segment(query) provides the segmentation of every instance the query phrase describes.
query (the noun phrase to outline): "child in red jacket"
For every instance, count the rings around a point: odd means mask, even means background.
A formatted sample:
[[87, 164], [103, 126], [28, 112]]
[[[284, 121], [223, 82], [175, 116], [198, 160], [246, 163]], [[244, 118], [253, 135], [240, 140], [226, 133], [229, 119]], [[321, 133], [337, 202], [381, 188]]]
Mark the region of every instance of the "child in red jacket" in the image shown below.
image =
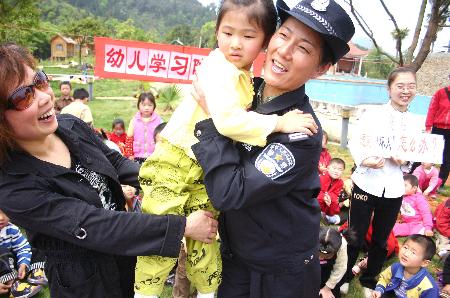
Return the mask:
[[125, 155], [125, 146], [127, 135], [125, 131], [125, 124], [123, 120], [119, 118], [116, 118], [112, 123], [112, 132], [108, 135], [108, 139], [116, 144], [117, 144], [120, 149], [122, 154]]
[[437, 232], [435, 237], [437, 238], [436, 243], [438, 255], [442, 258], [446, 256], [450, 251], [450, 240], [449, 242], [450, 234], [450, 198], [446, 198], [448, 199], [440, 204], [439, 204], [435, 212], [436, 228]]
[[324, 132], [323, 130], [322, 146], [322, 150], [320, 156], [318, 168], [319, 170], [319, 175], [324, 175], [326, 172], [331, 159], [331, 155], [329, 153], [327, 149], [328, 135], [325, 130]]
[[329, 216], [338, 215], [340, 211], [338, 197], [343, 188], [343, 180], [341, 179], [343, 172], [345, 168], [345, 163], [342, 159], [338, 158], [331, 159], [326, 172], [320, 176], [321, 188], [318, 198], [321, 210], [325, 216]]

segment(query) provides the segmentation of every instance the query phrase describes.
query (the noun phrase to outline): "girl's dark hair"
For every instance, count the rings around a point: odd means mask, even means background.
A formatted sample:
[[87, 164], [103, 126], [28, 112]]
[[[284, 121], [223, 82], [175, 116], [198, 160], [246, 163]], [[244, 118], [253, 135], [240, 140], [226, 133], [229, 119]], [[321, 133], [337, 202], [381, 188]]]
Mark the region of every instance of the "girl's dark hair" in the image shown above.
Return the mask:
[[411, 185], [411, 186], [415, 187], [414, 186], [418, 187], [419, 183], [419, 181], [417, 177], [415, 175], [411, 174], [405, 174], [403, 177], [404, 181], [408, 181]]
[[414, 77], [416, 80], [416, 72], [413, 68], [409, 67], [405, 66], [407, 67], [398, 67], [391, 71], [389, 75], [388, 74], [387, 83], [388, 87], [390, 87], [393, 82], [397, 77], [399, 74], [404, 73], [411, 73]]
[[139, 109], [139, 106], [141, 102], [147, 99], [151, 101], [153, 103], [154, 107], [155, 108], [156, 108], [156, 104], [155, 97], [151, 92], [144, 92], [139, 95], [137, 105], [137, 109]]
[[113, 120], [112, 124], [112, 128], [113, 130], [115, 126], [119, 124], [125, 129], [125, 124], [123, 120], [124, 119], [118, 118], [117, 118]]
[[340, 233], [336, 230], [330, 227], [320, 227], [319, 240], [319, 252], [326, 255], [333, 256], [338, 252], [342, 244], [342, 237]]
[[219, 9], [216, 25], [216, 34], [218, 30], [222, 20], [226, 13], [235, 9], [252, 7], [251, 9], [247, 9], [246, 11], [249, 22], [255, 22], [263, 31], [265, 36], [264, 40], [264, 44], [266, 47], [270, 39], [274, 33], [276, 29], [277, 23], [277, 13], [274, 4], [272, 0], [223, 0]]
[[153, 135], [153, 140], [155, 140], [157, 135], [158, 134], [163, 130], [167, 123], [165, 122], [160, 123], [158, 126], [155, 127]]
[[12, 43], [6, 43], [4, 44], [0, 44], [0, 164], [6, 161], [8, 157], [8, 152], [15, 149], [17, 144], [5, 117], [5, 112], [8, 105], [7, 99], [12, 91], [11, 89], [23, 83], [26, 78], [27, 72], [27, 66], [35, 70], [35, 62], [33, 56], [24, 48]]

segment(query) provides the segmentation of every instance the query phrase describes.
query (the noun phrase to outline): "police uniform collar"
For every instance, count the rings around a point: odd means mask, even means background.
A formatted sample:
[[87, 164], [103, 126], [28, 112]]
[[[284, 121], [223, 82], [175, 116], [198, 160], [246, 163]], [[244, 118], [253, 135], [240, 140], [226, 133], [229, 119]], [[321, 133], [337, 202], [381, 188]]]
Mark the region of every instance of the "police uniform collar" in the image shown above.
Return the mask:
[[255, 112], [262, 114], [271, 114], [283, 111], [296, 106], [300, 105], [304, 102], [308, 100], [308, 98], [305, 94], [305, 87], [304, 85], [294, 90], [280, 95], [274, 98], [268, 102], [260, 105], [256, 107]]

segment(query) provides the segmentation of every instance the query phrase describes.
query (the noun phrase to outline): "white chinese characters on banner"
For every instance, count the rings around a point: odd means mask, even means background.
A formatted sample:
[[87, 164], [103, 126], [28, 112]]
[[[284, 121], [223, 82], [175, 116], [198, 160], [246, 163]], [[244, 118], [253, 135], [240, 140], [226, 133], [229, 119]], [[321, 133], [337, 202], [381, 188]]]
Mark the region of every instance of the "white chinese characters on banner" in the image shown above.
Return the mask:
[[202, 62], [206, 55], [190, 54], [173, 51], [167, 51], [152, 49], [130, 47], [107, 44], [105, 46], [105, 56], [104, 71], [108, 72], [128, 74], [173, 79], [188, 80], [192, 80]]
[[437, 164], [442, 164], [443, 151], [444, 147], [444, 138], [440, 135], [421, 133], [423, 134], [411, 135], [404, 135], [399, 137], [382, 135], [373, 135], [361, 134], [359, 142], [363, 149], [375, 156], [382, 156], [386, 158], [395, 157], [402, 160], [420, 162], [427, 162]]

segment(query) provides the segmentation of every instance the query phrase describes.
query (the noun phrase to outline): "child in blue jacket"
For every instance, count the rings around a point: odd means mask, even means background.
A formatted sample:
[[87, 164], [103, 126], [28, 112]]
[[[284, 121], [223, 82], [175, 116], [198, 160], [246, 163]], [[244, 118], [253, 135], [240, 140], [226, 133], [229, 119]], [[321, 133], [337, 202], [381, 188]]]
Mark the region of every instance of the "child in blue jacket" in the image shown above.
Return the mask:
[[409, 236], [400, 249], [399, 256], [399, 262], [393, 264], [382, 272], [375, 289], [372, 293], [373, 298], [387, 297], [410, 298], [435, 298], [439, 296], [439, 290], [433, 278], [426, 268], [430, 263], [433, 256], [436, 252], [436, 246], [431, 238], [423, 235], [415, 234]]

